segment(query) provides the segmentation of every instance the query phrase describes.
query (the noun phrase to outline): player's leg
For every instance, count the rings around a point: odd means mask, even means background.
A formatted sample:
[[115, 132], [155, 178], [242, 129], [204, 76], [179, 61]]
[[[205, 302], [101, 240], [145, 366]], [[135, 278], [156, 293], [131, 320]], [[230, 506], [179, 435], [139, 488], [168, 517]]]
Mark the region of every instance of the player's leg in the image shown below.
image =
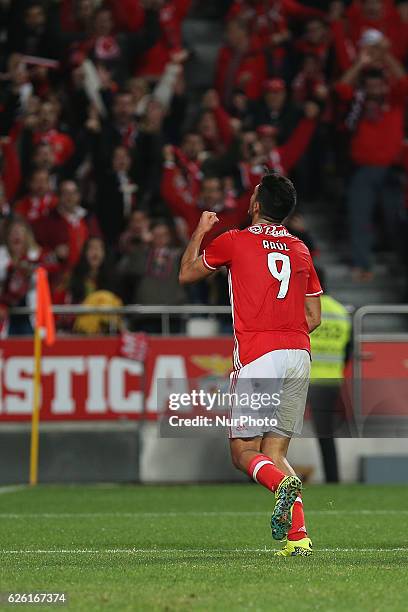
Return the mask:
[[246, 473], [248, 472], [248, 467], [255, 457], [259, 455], [262, 438], [258, 436], [251, 438], [236, 438], [230, 439], [230, 449], [232, 462], [236, 468]]
[[[301, 433], [304, 411], [309, 383], [310, 367], [310, 357], [306, 351], [298, 350], [287, 350], [287, 364], [286, 377], [282, 386], [281, 401], [276, 413], [277, 421], [277, 430], [266, 433], [261, 445], [261, 450], [270, 457], [277, 467], [296, 481], [300, 482], [287, 459], [287, 453], [292, 435]], [[291, 514], [291, 524], [287, 533], [287, 544], [280, 553], [284, 556], [311, 555], [311, 543], [306, 531], [300, 487], [299, 493], [292, 499]], [[274, 515], [280, 510], [275, 507]]]
[[293, 505], [301, 492], [301, 481], [294, 475], [287, 475], [286, 471], [280, 470], [270, 456], [261, 451], [261, 437], [247, 439], [234, 438], [230, 440], [230, 444], [232, 460], [235, 466], [242, 471], [247, 473], [256, 482], [275, 493], [276, 501], [271, 520], [272, 535], [274, 539], [281, 540], [286, 537], [291, 526], [291, 512]]
[[272, 459], [277, 468], [287, 475], [292, 475], [296, 476], [296, 473], [290, 465], [286, 458], [289, 445], [291, 438], [288, 436], [280, 436], [276, 434], [266, 434], [262, 440], [261, 445], [261, 451]]
[[[276, 437], [273, 435], [268, 435], [262, 440], [261, 449], [264, 454], [271, 457], [276, 466], [287, 475], [296, 476], [296, 473], [288, 461], [286, 457], [290, 441], [290, 437]], [[300, 495], [297, 497], [292, 509], [292, 525], [288, 534], [288, 540], [299, 540], [307, 537], [302, 500]]]
[[[312, 542], [308, 536], [305, 524], [303, 505], [301, 494], [298, 494], [292, 507], [292, 523], [287, 535], [287, 542], [283, 549], [276, 554], [279, 556], [308, 556], [312, 554]], [[276, 437], [272, 435], [269, 435], [262, 440], [261, 449], [265, 455], [270, 456], [276, 466], [289, 475], [297, 475], [289, 463], [286, 456], [291, 438]]]
[[[293, 516], [293, 509], [300, 498], [302, 486], [300, 479], [296, 475], [286, 458], [290, 437], [280, 435], [273, 433], [267, 433], [263, 439], [261, 445], [261, 450], [264, 456], [269, 457], [280, 473], [285, 474], [285, 478], [281, 482], [276, 490], [276, 504], [271, 519], [272, 538], [279, 540], [289, 536], [289, 534], [292, 530]], [[297, 518], [297, 511], [294, 516]]]
[[246, 473], [256, 482], [271, 491], [276, 491], [286, 474], [279, 469], [270, 458], [261, 452], [261, 444], [262, 438], [258, 436], [253, 438], [234, 438], [230, 439], [230, 446], [232, 462], [237, 468]]
[[[270, 458], [260, 452], [263, 430], [262, 426], [245, 423], [241, 420], [255, 416], [252, 408], [239, 400], [245, 396], [251, 397], [254, 381], [258, 382], [271, 371], [268, 356], [265, 355], [235, 372], [231, 376], [230, 392], [235, 401], [231, 400], [230, 415], [232, 422], [229, 433], [232, 462], [237, 468], [246, 473], [257, 482], [271, 491], [276, 491], [285, 474], [274, 465]], [[273, 377], [277, 378], [277, 372], [272, 372]]]
[[[271, 458], [260, 451], [261, 439], [273, 418], [275, 405], [272, 401], [264, 409], [266, 413], [259, 411], [257, 417], [255, 424], [247, 421], [243, 425], [239, 418], [253, 417], [253, 409], [244, 400], [246, 396], [255, 399], [269, 395], [269, 398], [275, 398], [285, 386], [284, 379], [289, 361], [287, 351], [273, 351], [252, 362], [233, 374], [231, 388], [231, 395], [234, 399], [231, 404], [230, 413], [233, 422], [230, 429], [231, 452], [234, 465], [243, 471], [247, 472], [255, 481], [271, 491], [275, 492], [276, 502], [271, 521], [273, 539], [281, 540], [286, 537], [291, 525], [291, 510], [296, 498], [301, 492], [301, 481], [294, 475], [288, 475], [276, 466]], [[283, 419], [284, 423], [292, 423], [296, 424], [298, 420], [296, 405], [293, 419], [290, 414], [288, 419]]]

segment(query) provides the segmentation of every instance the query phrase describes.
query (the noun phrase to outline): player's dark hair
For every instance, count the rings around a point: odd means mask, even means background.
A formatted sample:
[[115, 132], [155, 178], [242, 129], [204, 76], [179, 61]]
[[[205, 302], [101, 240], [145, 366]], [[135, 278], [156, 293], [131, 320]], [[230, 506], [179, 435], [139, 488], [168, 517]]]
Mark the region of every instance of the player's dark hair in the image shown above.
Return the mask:
[[258, 188], [257, 200], [260, 205], [262, 217], [272, 221], [282, 221], [292, 213], [295, 208], [297, 199], [296, 190], [293, 184], [288, 178], [276, 173], [265, 174]]

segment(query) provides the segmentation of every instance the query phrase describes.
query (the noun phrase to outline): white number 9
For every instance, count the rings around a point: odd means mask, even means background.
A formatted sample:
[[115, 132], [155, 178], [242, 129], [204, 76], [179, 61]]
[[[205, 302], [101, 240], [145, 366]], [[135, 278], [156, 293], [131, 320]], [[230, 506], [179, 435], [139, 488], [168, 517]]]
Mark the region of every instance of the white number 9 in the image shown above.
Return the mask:
[[[276, 297], [279, 299], [284, 299], [286, 296], [289, 288], [289, 284], [291, 273], [291, 265], [289, 256], [280, 253], [274, 252], [268, 254], [268, 267], [271, 274], [274, 278], [280, 282], [280, 286], [279, 291]], [[281, 262], [282, 266], [280, 271], [278, 271], [277, 262]]]

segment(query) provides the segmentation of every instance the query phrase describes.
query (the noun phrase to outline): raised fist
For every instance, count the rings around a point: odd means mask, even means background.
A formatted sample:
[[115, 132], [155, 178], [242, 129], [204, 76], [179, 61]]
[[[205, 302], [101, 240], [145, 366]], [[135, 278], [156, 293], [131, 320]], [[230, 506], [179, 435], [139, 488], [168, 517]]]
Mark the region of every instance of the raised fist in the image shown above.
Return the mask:
[[209, 232], [215, 224], [219, 222], [219, 220], [215, 212], [212, 212], [206, 211], [202, 213], [198, 226], [199, 230], [204, 232], [205, 233]]

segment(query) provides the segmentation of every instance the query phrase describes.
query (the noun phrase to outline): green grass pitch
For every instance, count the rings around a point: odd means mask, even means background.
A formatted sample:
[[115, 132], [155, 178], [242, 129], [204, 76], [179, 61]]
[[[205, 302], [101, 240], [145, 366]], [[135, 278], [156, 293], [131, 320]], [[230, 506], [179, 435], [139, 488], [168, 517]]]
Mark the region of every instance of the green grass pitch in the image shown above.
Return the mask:
[[[0, 490], [0, 592], [67, 592], [68, 604], [58, 608], [83, 611], [105, 610], [170, 611], [205, 610], [312, 611], [408, 611], [408, 487], [334, 486], [310, 486], [305, 489], [304, 500], [309, 530], [314, 541], [315, 555], [310, 558], [273, 558], [273, 549], [279, 545], [270, 538], [269, 517], [274, 497], [258, 485], [237, 485], [167, 486], [40, 486], [34, 489]], [[57, 609], [36, 605], [29, 609]]]

